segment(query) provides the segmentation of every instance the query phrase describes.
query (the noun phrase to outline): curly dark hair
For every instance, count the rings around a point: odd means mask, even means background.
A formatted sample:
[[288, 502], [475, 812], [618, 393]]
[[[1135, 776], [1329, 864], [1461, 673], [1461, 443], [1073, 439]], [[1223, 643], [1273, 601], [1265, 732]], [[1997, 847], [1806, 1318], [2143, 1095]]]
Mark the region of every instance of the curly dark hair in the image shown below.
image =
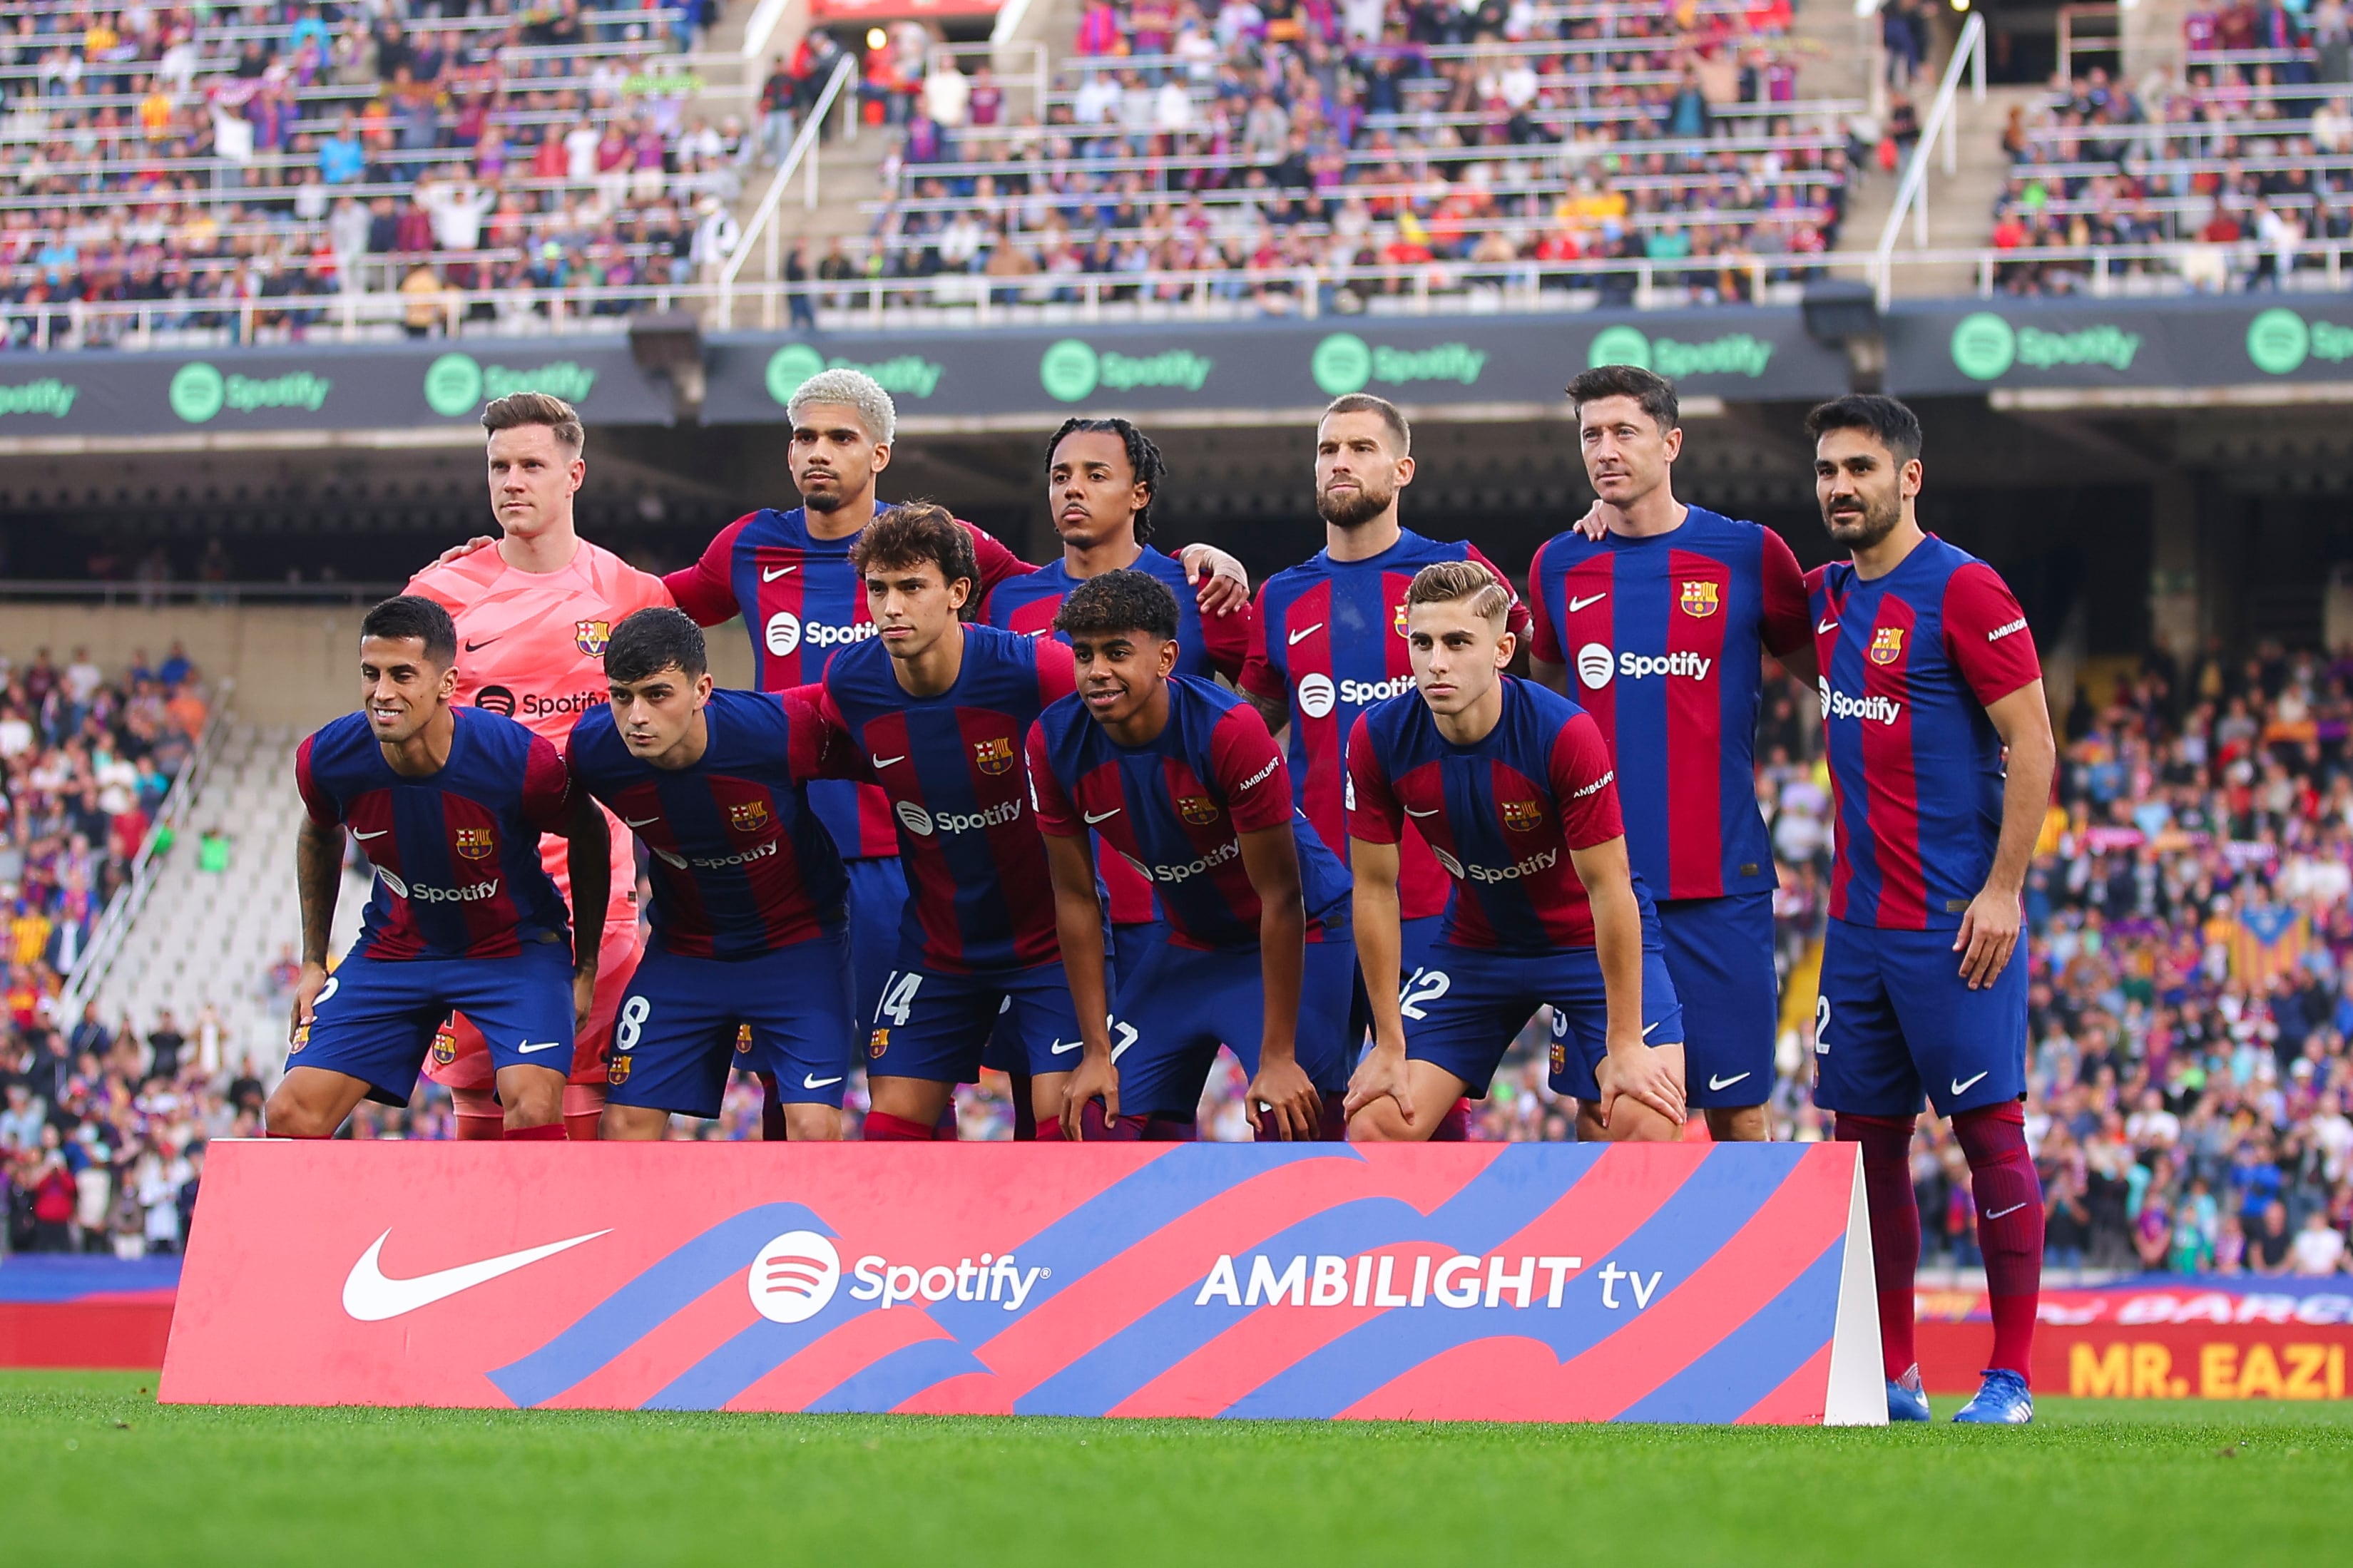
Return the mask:
[[1180, 607], [1169, 586], [1146, 573], [1120, 568], [1082, 582], [1068, 594], [1054, 623], [1056, 629], [1071, 636], [1100, 636], [1124, 631], [1144, 631], [1166, 641], [1177, 637]]
[[1147, 503], [1134, 514], [1134, 531], [1138, 543], [1148, 542], [1152, 533], [1152, 504], [1156, 500], [1167, 469], [1158, 447], [1129, 420], [1115, 416], [1095, 417], [1074, 416], [1066, 420], [1049, 441], [1046, 458], [1048, 474], [1051, 475], [1055, 452], [1064, 438], [1074, 433], [1108, 433], [1119, 436], [1124, 443], [1134, 481], [1146, 487]]

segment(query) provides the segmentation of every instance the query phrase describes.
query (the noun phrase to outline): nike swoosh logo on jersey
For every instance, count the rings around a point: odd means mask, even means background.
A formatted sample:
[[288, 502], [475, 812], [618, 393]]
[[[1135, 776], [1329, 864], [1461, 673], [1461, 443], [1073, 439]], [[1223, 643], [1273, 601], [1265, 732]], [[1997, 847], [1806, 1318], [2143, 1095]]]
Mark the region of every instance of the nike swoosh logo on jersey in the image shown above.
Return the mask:
[[521, 1043], [516, 1047], [518, 1054], [533, 1054], [555, 1047], [560, 1043], [553, 1040], [547, 1042], [533, 1043]]
[[1573, 597], [1568, 601], [1568, 611], [1573, 614], [1599, 602], [1609, 596], [1605, 592], [1589, 596]]
[[1082, 1048], [1082, 1041], [1061, 1042], [1058, 1038], [1050, 1047], [1050, 1054], [1060, 1055]]
[[1294, 646], [1321, 628], [1324, 623], [1318, 622], [1300, 630], [1289, 632], [1287, 638], [1287, 646]]
[[634, 829], [650, 825], [660, 820], [659, 816], [643, 819], [629, 819], [625, 817], [621, 819], [625, 826]]
[[763, 568], [762, 578], [763, 583], [772, 582], [797, 570], [797, 566], [787, 566], [772, 570]]
[[1101, 823], [1118, 814], [1122, 808], [1114, 807], [1102, 814], [1083, 813], [1084, 820], [1089, 826]]
[[354, 830], [353, 836], [356, 840], [364, 841], [385, 836], [390, 830], [376, 830], [364, 832]]
[[872, 765], [879, 769], [898, 763], [906, 760], [905, 754], [899, 754], [888, 759], [874, 757], [870, 753]]
[[1989, 1075], [1990, 1069], [1983, 1070], [1965, 1080], [1953, 1080], [1950, 1087], [1952, 1094], [1957, 1096], [1963, 1094]]
[[1405, 809], [1409, 816], [1424, 818], [1439, 815], [1442, 808], [1432, 808], [1429, 810], [1418, 810], [1408, 805]]
[[1835, 619], [1825, 619], [1819, 623], [1816, 629], [1817, 635], [1825, 635], [1829, 632], [1837, 628], [1840, 623]]
[[1720, 1079], [1712, 1073], [1708, 1081], [1708, 1087], [1711, 1091], [1719, 1091], [1741, 1081], [1751, 1075], [1747, 1070], [1731, 1077]]
[[485, 647], [501, 639], [495, 637], [491, 639], [485, 639], [480, 642], [469, 641], [465, 642], [465, 651], [471, 652]]
[[1646, 1026], [1642, 1032], [1642, 1037], [1646, 1039], [1661, 1026], [1659, 1022], [1655, 1021], [1651, 1025]]
[[803, 1086], [805, 1089], [818, 1089], [843, 1081], [843, 1078], [839, 1075], [818, 1079], [813, 1075], [805, 1075]]
[[353, 1266], [343, 1285], [343, 1304], [347, 1314], [357, 1321], [372, 1322], [395, 1319], [609, 1233], [602, 1230], [407, 1279], [390, 1279], [380, 1270], [380, 1251], [392, 1232], [388, 1229], [371, 1245]]
[[1988, 1211], [1984, 1216], [1987, 1220], [1997, 1220], [2028, 1206], [2023, 1201], [2000, 1210]]

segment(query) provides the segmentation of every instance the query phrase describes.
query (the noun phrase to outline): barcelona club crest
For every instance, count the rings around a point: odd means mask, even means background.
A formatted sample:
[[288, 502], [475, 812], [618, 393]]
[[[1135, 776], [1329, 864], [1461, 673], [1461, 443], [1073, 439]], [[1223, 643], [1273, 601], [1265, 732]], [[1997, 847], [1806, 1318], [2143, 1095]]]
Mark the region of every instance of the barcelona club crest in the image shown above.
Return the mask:
[[454, 1063], [457, 1054], [457, 1043], [453, 1031], [446, 1025], [436, 1031], [430, 1052], [434, 1061], [445, 1067]]
[[870, 1037], [869, 1054], [871, 1058], [879, 1059], [885, 1055], [889, 1044], [890, 1029], [886, 1026], [875, 1028]]
[[729, 825], [735, 832], [747, 834], [755, 833], [766, 827], [770, 820], [770, 814], [765, 803], [754, 800], [732, 804], [729, 808]]
[[455, 830], [454, 846], [457, 855], [469, 859], [479, 860], [488, 858], [494, 852], [495, 845], [492, 830], [487, 827], [459, 827]]
[[626, 1082], [632, 1071], [632, 1056], [628, 1053], [614, 1053], [608, 1059], [607, 1066], [608, 1084], [618, 1085]]
[[976, 763], [984, 773], [1001, 776], [1014, 767], [1015, 754], [1010, 738], [1000, 737], [973, 742]]
[[1873, 663], [1883, 666], [1894, 663], [1902, 655], [1905, 633], [1902, 627], [1886, 626], [1875, 628], [1872, 643], [1868, 650], [1868, 657]]
[[734, 1047], [736, 1054], [748, 1056], [752, 1050], [754, 1042], [752, 1031], [748, 1023], [741, 1023]]
[[1214, 821], [1219, 811], [1214, 801], [1203, 795], [1177, 796], [1176, 803], [1179, 815], [1185, 822], [1197, 826], [1205, 826]]
[[610, 635], [610, 623], [602, 619], [585, 619], [575, 622], [575, 644], [585, 656], [600, 658], [606, 651]]
[[1408, 605], [1401, 600], [1397, 605], [1393, 620], [1393, 625], [1396, 634], [1402, 637], [1409, 636], [1408, 618]]
[[1544, 814], [1539, 801], [1531, 800], [1510, 800], [1500, 803], [1500, 814], [1504, 826], [1515, 831], [1526, 832], [1534, 829], [1544, 822]]
[[1714, 616], [1720, 608], [1720, 586], [1714, 582], [1691, 580], [1682, 584], [1678, 605], [1684, 614], [1699, 619]]

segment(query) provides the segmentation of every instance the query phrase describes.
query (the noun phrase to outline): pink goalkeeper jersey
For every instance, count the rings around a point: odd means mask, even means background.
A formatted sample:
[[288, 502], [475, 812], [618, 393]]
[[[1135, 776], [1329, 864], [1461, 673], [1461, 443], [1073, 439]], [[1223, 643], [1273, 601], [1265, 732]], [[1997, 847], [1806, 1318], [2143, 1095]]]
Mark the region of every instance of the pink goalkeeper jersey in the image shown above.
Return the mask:
[[[570, 563], [554, 573], [533, 574], [510, 567], [495, 547], [479, 550], [447, 564], [429, 567], [412, 579], [405, 592], [432, 599], [450, 610], [459, 636], [457, 701], [510, 717], [563, 749], [580, 713], [607, 701], [603, 654], [612, 628], [639, 608], [671, 605], [673, 598], [659, 578], [629, 566], [611, 552], [583, 540]], [[613, 869], [607, 924], [634, 926], [634, 847], [629, 831], [607, 812]], [[552, 835], [542, 839], [542, 862], [569, 900], [565, 840]]]

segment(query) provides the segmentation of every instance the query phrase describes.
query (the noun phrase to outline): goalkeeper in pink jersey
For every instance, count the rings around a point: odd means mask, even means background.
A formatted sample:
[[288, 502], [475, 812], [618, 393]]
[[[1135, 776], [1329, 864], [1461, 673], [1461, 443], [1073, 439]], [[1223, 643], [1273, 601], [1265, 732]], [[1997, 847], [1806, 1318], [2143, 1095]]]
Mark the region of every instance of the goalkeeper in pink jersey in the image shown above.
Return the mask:
[[[558, 397], [527, 391], [494, 400], [484, 410], [491, 500], [502, 534], [496, 546], [447, 558], [417, 574], [406, 591], [443, 604], [459, 632], [457, 702], [508, 716], [562, 749], [581, 712], [607, 700], [603, 657], [612, 627], [637, 610], [672, 603], [661, 581], [577, 536], [573, 502], [585, 477], [584, 428], [576, 410]], [[612, 869], [593, 1008], [576, 1038], [565, 1093], [565, 1123], [573, 1139], [594, 1140], [605, 1101], [605, 1055], [617, 1007], [640, 952], [631, 835], [608, 814]], [[503, 1114], [493, 1098], [493, 1064], [480, 1033], [462, 1016], [435, 1041], [427, 1076], [451, 1089], [460, 1138], [500, 1138]], [[563, 838], [550, 835], [541, 842], [545, 867], [569, 899]]]

